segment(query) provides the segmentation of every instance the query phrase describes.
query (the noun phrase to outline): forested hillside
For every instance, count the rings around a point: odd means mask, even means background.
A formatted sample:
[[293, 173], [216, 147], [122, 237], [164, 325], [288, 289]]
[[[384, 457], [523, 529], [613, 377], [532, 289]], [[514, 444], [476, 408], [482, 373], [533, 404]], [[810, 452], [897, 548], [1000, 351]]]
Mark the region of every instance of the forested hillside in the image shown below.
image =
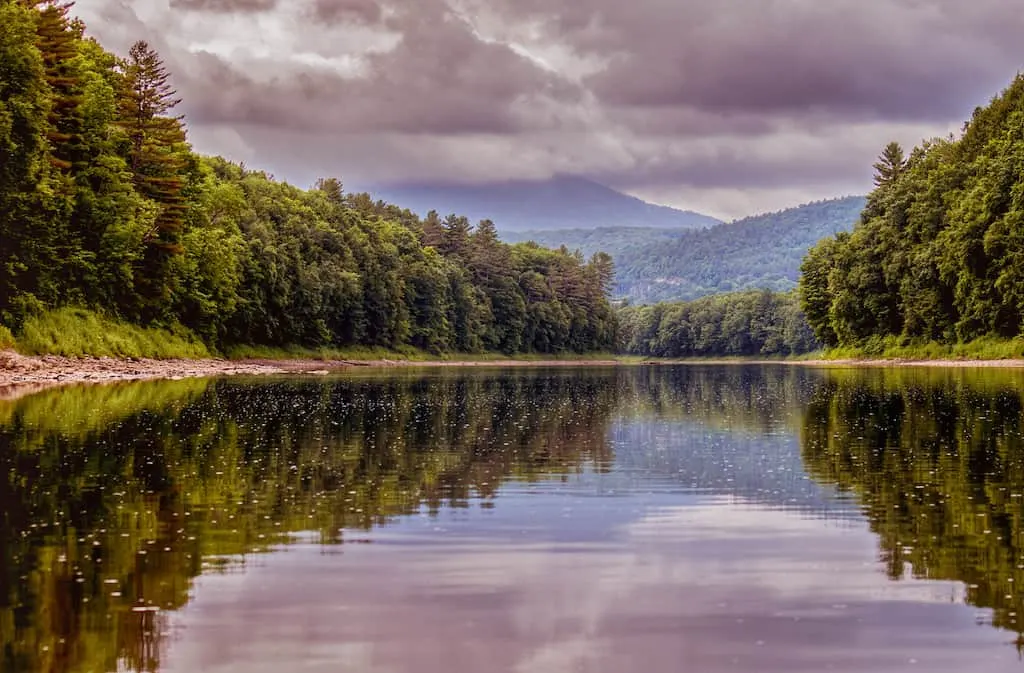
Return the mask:
[[936, 139], [922, 144], [906, 156], [897, 143], [888, 145], [876, 166], [876, 188], [870, 195], [859, 224], [852, 233], [842, 233], [817, 245], [804, 260], [801, 293], [806, 314], [819, 339], [829, 345], [882, 347], [885, 343], [934, 340], [949, 343], [987, 337], [1020, 336], [1024, 314], [1024, 76], [1020, 76], [987, 107], [977, 109], [959, 139]]
[[814, 203], [699, 230], [688, 231], [622, 227], [557, 231], [532, 231], [502, 235], [513, 240], [531, 240], [548, 247], [566, 246], [570, 250], [578, 249], [585, 254], [602, 251], [612, 255], [616, 268], [614, 295], [642, 302], [692, 299], [707, 295], [753, 289], [768, 289], [782, 293], [796, 288], [801, 260], [809, 248], [822, 239], [852, 228], [865, 202], [864, 197], [849, 197]]
[[160, 56], [141, 41], [122, 59], [84, 35], [84, 25], [70, 18], [67, 5], [33, 0], [0, 0], [0, 322], [17, 333], [52, 309], [68, 306], [84, 307], [130, 323], [190, 330], [218, 350], [233, 344], [414, 347], [432, 351], [584, 351], [611, 347], [614, 339], [614, 316], [605, 296], [613, 278], [610, 258], [598, 254], [592, 260], [527, 244], [511, 246], [500, 242], [490, 221], [473, 226], [466, 217], [418, 217], [410, 211], [344, 191], [338, 179], [322, 179], [312, 190], [299, 189], [225, 160], [197, 156], [187, 143], [185, 120], [174, 113], [179, 102]]
[[721, 356], [745, 356], [792, 355], [810, 352], [820, 347], [813, 335], [799, 306], [798, 298], [794, 292], [782, 294], [761, 290], [734, 293], [701, 298], [690, 302], [662, 303], [654, 305], [622, 308], [619, 313], [620, 333], [620, 349], [624, 352], [638, 355], [675, 358]]

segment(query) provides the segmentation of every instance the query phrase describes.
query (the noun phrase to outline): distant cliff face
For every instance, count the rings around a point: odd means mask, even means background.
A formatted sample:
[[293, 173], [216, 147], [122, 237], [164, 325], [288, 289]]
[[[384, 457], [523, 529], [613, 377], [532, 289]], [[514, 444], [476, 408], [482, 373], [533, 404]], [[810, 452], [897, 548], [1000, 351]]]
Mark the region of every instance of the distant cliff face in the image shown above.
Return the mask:
[[500, 231], [540, 230], [609, 227], [644, 227], [686, 229], [699, 229], [721, 224], [720, 220], [698, 213], [651, 204], [586, 179], [570, 177], [559, 177], [544, 181], [513, 181], [472, 185], [430, 185], [426, 184], [381, 186], [369, 190], [374, 197], [402, 205], [422, 215], [434, 209], [442, 216], [453, 213], [467, 216], [473, 222], [486, 218], [493, 221]]

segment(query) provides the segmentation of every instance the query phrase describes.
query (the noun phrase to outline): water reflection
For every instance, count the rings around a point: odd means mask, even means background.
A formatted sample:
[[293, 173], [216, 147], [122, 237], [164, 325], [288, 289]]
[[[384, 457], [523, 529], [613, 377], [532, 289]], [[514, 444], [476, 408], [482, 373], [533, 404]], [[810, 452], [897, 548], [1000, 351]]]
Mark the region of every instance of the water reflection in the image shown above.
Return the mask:
[[[337, 378], [164, 382], [55, 390], [0, 405], [0, 671], [258, 671], [304, 666], [310, 670], [552, 670], [850, 671], [900, 670], [912, 660], [935, 670], [1009, 670], [999, 630], [973, 628], [976, 617], [1018, 633], [1021, 515], [1020, 378], [1010, 374], [827, 372], [799, 368], [730, 366], [355, 373]], [[995, 609], [993, 618], [962, 606]]]
[[[907, 577], [956, 580], [966, 585], [966, 601], [975, 606], [993, 609], [991, 620], [995, 625], [1021, 634], [1024, 615], [1024, 444], [1022, 437], [1022, 400], [1024, 377], [1020, 373], [972, 371], [896, 371], [832, 372], [807, 409], [804, 431], [804, 456], [808, 469], [817, 478], [855, 494], [879, 540], [884, 564], [891, 579]], [[1018, 637], [1018, 647], [1024, 647], [1024, 638]]]
[[168, 382], [63, 389], [25, 398], [4, 407], [0, 436], [0, 627], [3, 671], [57, 671], [158, 670], [167, 612], [187, 603], [192, 579], [202, 572], [222, 569], [255, 551], [283, 543], [296, 531], [318, 530], [321, 542], [340, 542], [343, 529], [364, 529], [420, 508], [463, 507], [472, 495], [489, 501], [504, 478], [528, 479], [578, 470], [584, 461], [600, 466], [610, 464], [606, 434], [617, 391], [613, 372], [502, 377], [427, 376], [346, 381]]

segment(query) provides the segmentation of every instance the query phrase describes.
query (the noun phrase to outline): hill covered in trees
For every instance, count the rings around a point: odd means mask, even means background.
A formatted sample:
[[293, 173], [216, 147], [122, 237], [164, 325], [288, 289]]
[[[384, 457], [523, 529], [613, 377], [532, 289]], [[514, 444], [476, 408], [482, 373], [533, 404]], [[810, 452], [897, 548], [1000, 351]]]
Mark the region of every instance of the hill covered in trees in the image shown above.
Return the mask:
[[530, 244], [510, 246], [498, 240], [494, 225], [484, 220], [474, 227], [466, 217], [420, 216], [362, 194], [347, 194], [337, 179], [323, 179], [311, 190], [302, 190], [225, 160], [199, 156], [187, 145], [185, 121], [173, 112], [179, 102], [159, 55], [142, 41], [121, 59], [85, 35], [83, 23], [70, 17], [67, 4], [19, 0], [0, 0], [0, 323], [16, 332], [53, 308], [73, 306], [95, 310], [128, 323], [190, 331], [218, 350], [235, 344], [412, 347], [433, 351], [584, 351], [609, 348], [614, 342], [614, 315], [605, 296], [612, 280], [611, 259], [600, 254], [591, 259]]
[[530, 240], [549, 247], [565, 246], [571, 250], [578, 249], [586, 255], [601, 251], [613, 256], [616, 269], [614, 294], [637, 302], [688, 300], [707, 295], [754, 289], [769, 289], [780, 293], [796, 288], [801, 261], [808, 249], [822, 239], [852, 228], [865, 204], [864, 197], [848, 197], [807, 204], [778, 212], [755, 216], [701, 230], [687, 231], [621, 227], [559, 231], [532, 231], [502, 235], [509, 240]]
[[801, 287], [803, 305], [817, 337], [827, 345], [866, 347], [871, 350], [914, 341], [964, 342], [984, 337], [1019, 337], [1024, 319], [1024, 76], [1020, 76], [987, 107], [978, 107], [959, 138], [928, 140], [906, 156], [899, 145], [890, 143], [876, 165], [876, 189], [871, 193], [860, 221], [851, 233], [841, 233], [818, 244], [804, 260]]
[[471, 185], [434, 184], [382, 186], [368, 190], [377, 197], [406, 205], [415, 212], [425, 216], [431, 210], [463, 213], [472, 219], [491, 218], [504, 238], [508, 233], [523, 230], [542, 230], [623, 226], [686, 229], [697, 229], [719, 224], [720, 220], [702, 214], [649, 203], [589, 180], [570, 176], [558, 176], [549, 180], [519, 180]]

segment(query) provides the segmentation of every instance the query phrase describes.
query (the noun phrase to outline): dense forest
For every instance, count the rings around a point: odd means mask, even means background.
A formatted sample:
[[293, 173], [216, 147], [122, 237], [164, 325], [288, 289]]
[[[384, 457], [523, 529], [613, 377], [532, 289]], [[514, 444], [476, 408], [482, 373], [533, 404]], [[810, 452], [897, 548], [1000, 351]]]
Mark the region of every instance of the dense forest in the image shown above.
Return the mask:
[[39, 316], [60, 307], [82, 307], [128, 323], [190, 331], [218, 351], [235, 344], [329, 346], [362, 345], [444, 351], [556, 352], [607, 349], [615, 339], [614, 314], [605, 298], [614, 274], [609, 256], [583, 257], [530, 244], [510, 246], [499, 241], [493, 223], [431, 213], [424, 218], [362, 194], [347, 194], [338, 179], [326, 178], [307, 191], [222, 159], [198, 156], [190, 149], [171, 78], [156, 51], [139, 41], [124, 59], [104, 50], [69, 13], [70, 4], [35, 0], [0, 0], [0, 254], [0, 322], [17, 334]]
[[854, 231], [828, 238], [811, 250], [804, 262], [801, 289], [803, 307], [818, 338], [828, 346], [883, 347], [887, 343], [903, 344], [917, 341], [962, 342], [988, 337], [1020, 336], [1024, 309], [1024, 76], [1020, 76], [988, 106], [976, 110], [959, 138], [929, 140], [906, 155], [896, 142], [887, 146], [876, 165], [876, 186]]
[[688, 300], [708, 295], [754, 289], [767, 289], [784, 293], [797, 287], [801, 261], [810, 248], [822, 239], [852, 228], [865, 204], [864, 197], [850, 197], [812, 203], [778, 212], [755, 216], [701, 230], [660, 230], [648, 228], [616, 227], [562, 231], [534, 231], [509, 234], [510, 240], [532, 240], [541, 245], [578, 249], [585, 254], [602, 251], [612, 255], [616, 268], [613, 295], [641, 302]]
[[619, 312], [619, 347], [622, 352], [646, 356], [678, 358], [690, 357], [792, 355], [810, 352], [820, 347], [813, 335], [800, 308], [797, 296], [792, 292], [783, 294], [763, 290], [733, 293], [701, 298], [690, 302], [662, 303], [650, 306], [624, 307]]

